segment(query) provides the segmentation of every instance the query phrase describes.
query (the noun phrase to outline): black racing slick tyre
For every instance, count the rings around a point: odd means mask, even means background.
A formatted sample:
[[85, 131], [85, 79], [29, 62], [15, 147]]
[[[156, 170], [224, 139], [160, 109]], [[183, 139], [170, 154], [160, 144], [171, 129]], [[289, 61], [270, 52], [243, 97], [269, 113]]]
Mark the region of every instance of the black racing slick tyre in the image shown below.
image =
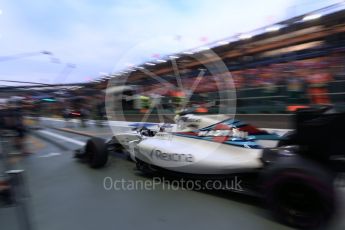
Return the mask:
[[331, 219], [335, 211], [335, 194], [332, 177], [328, 172], [317, 165], [304, 159], [303, 161], [296, 161], [294, 165], [277, 165], [266, 172], [262, 188], [265, 195], [265, 201], [268, 206], [277, 220], [285, 224], [300, 229], [313, 229], [325, 226]]
[[107, 149], [106, 144], [103, 139], [99, 138], [92, 138], [87, 141], [87, 143], [85, 148], [85, 152], [86, 154], [88, 159], [88, 163], [91, 168], [95, 168], [95, 169], [104, 167], [106, 164], [108, 160], [108, 153]]

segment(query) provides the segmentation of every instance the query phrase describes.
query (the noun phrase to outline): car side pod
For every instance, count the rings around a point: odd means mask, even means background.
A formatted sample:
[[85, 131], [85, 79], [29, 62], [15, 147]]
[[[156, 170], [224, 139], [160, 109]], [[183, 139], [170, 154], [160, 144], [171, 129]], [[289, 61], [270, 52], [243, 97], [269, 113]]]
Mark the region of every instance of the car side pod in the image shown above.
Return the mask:
[[95, 169], [104, 167], [107, 164], [108, 160], [108, 153], [107, 146], [104, 140], [100, 138], [94, 137], [87, 141], [85, 148], [85, 155], [87, 162], [91, 168], [95, 168]]
[[[314, 229], [326, 226], [332, 218], [336, 210], [336, 197], [333, 183], [334, 179], [331, 172], [321, 165], [315, 162], [297, 155], [292, 155], [288, 156], [281, 156], [274, 159], [270, 157], [270, 164], [266, 165], [262, 173], [260, 182], [261, 186], [261, 190], [265, 200], [268, 209], [270, 209], [274, 217], [279, 221], [287, 225], [300, 229]], [[275, 155], [279, 155], [280, 148], [270, 150], [269, 154], [273, 154], [273, 151], [277, 151]]]

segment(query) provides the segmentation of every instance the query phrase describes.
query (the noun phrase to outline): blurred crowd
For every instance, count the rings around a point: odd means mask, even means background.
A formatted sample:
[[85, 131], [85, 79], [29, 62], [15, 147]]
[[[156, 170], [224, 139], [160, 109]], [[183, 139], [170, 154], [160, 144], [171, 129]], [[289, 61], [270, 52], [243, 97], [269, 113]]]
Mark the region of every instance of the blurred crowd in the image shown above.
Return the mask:
[[311, 59], [293, 61], [285, 63], [273, 64], [257, 68], [246, 69], [232, 72], [236, 87], [239, 89], [247, 87], [255, 87], [266, 86], [271, 84], [278, 85], [283, 85], [285, 84], [292, 88], [297, 87], [299, 83], [314, 84], [316, 83], [323, 84], [333, 80], [345, 80], [345, 54], [343, 53], [327, 57], [323, 57]]
[[[194, 93], [200, 93], [198, 94], [213, 92], [221, 90], [232, 90], [235, 88], [241, 97], [241, 91], [245, 91], [249, 89], [262, 89], [260, 95], [255, 95], [258, 97], [280, 96], [284, 95], [290, 98], [296, 99], [303, 98], [308, 98], [308, 104], [328, 104], [332, 103], [328, 95], [329, 91], [328, 87], [330, 82], [345, 81], [345, 53], [334, 53], [332, 55], [310, 59], [296, 60], [288, 62], [274, 64], [264, 65], [254, 68], [246, 68], [214, 76], [206, 76], [200, 80], [195, 77], [185, 77], [182, 81], [183, 86], [188, 89], [192, 87], [195, 81], [199, 81]], [[147, 95], [154, 94], [158, 94], [166, 96], [171, 96], [175, 93], [170, 88], [160, 84], [145, 86], [143, 90]], [[344, 88], [341, 92], [345, 92]]]
[[309, 98], [310, 103], [315, 104], [330, 104], [331, 101], [328, 95], [329, 91], [328, 87], [330, 82], [340, 80], [345, 80], [345, 66], [344, 55], [339, 54], [334, 56], [294, 61], [286, 63], [274, 64], [259, 68], [253, 69], [249, 69], [233, 72], [233, 78], [237, 89], [258, 87], [262, 87], [267, 95], [282, 95], [281, 89], [283, 89], [276, 86], [283, 86], [285, 91], [287, 92], [287, 96], [291, 98], [300, 98], [304, 96]]

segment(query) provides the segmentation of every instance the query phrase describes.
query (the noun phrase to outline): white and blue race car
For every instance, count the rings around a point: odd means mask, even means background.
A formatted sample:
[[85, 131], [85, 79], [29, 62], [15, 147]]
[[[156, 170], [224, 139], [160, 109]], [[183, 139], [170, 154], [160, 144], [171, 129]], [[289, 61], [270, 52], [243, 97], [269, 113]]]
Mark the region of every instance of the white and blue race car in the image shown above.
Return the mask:
[[310, 109], [298, 112], [295, 117], [296, 129], [282, 136], [259, 129], [253, 126], [231, 118], [204, 116], [189, 114], [176, 117], [174, 126], [161, 125], [151, 128], [141, 127], [125, 132], [120, 132], [108, 141], [97, 138], [90, 139], [84, 148], [77, 153], [76, 157], [88, 162], [92, 168], [99, 168], [106, 165], [109, 153], [121, 150], [133, 160], [140, 171], [162, 176], [171, 175], [179, 177], [196, 178], [205, 180], [216, 179], [225, 181], [240, 177], [243, 182], [243, 188], [240, 192], [262, 197], [278, 219], [288, 225], [300, 228], [309, 228], [318, 227], [328, 222], [335, 210], [335, 191], [333, 183], [338, 172], [345, 171], [344, 163], [345, 155], [341, 147], [343, 141], [340, 133], [345, 127], [345, 114], [327, 113], [328, 109]]

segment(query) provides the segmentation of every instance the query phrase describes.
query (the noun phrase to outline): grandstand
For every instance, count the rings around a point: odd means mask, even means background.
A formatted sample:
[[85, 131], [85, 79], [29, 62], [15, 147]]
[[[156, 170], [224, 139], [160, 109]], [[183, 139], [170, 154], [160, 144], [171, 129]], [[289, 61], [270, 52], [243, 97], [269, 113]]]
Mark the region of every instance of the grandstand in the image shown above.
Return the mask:
[[[211, 51], [221, 58], [232, 75], [234, 83], [226, 78], [229, 76], [215, 70], [211, 74], [208, 67], [205, 76], [192, 96], [191, 103], [200, 101], [200, 97], [205, 102], [221, 100], [219, 96], [219, 90], [236, 90], [238, 113], [285, 113], [297, 106], [302, 106], [312, 104], [334, 104], [340, 110], [345, 110], [345, 16], [344, 3], [334, 5], [269, 26], [248, 33], [225, 39], [211, 44], [205, 48], [187, 51], [175, 54], [173, 58], [167, 58], [165, 63], [156, 63], [152, 65], [144, 65], [131, 69], [129, 74], [115, 74], [116, 78], [127, 77], [127, 84], [141, 86], [141, 91], [147, 94], [160, 94], [168, 98], [173, 92], [162, 91], [163, 86], [161, 82], [147, 75], [148, 70], [165, 81], [177, 86], [174, 69], [174, 64], [178, 67], [183, 85], [190, 86], [199, 73], [199, 69], [218, 61], [206, 56]], [[227, 84], [223, 85], [221, 89], [214, 83], [220, 79]], [[217, 112], [217, 103], [210, 107], [210, 112]], [[106, 82], [96, 84], [106, 88]], [[138, 111], [127, 111], [134, 114]]]

